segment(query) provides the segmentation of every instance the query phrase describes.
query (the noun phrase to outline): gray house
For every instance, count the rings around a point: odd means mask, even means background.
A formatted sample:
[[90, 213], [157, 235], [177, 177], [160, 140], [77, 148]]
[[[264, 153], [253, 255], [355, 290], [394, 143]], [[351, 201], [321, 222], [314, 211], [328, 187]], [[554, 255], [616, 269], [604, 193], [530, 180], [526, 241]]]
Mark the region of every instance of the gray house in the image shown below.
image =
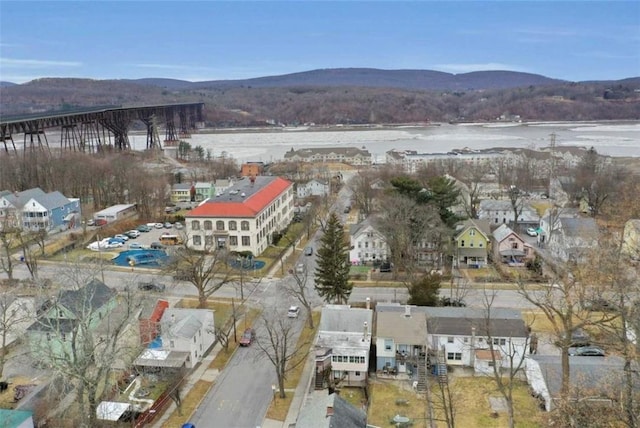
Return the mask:
[[295, 424], [295, 428], [367, 428], [367, 417], [365, 412], [353, 406], [338, 395], [334, 393], [329, 394], [325, 391], [316, 391], [311, 394], [309, 398], [301, 409]]

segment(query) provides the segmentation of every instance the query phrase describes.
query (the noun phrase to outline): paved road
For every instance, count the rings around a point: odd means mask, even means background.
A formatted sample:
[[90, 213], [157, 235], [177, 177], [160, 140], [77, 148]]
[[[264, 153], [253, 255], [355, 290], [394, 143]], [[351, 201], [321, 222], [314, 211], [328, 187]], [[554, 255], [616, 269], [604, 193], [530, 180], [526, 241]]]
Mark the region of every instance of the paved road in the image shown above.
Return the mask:
[[[372, 301], [385, 302], [396, 302], [405, 303], [409, 297], [406, 288], [374, 287], [355, 287], [352, 292], [349, 301], [350, 303], [361, 302], [365, 302], [368, 296]], [[530, 309], [535, 307], [525, 299], [515, 290], [497, 290], [493, 302], [492, 306], [496, 308], [509, 308]], [[469, 307], [485, 307], [485, 299], [483, 290], [472, 290], [468, 291], [464, 300]], [[448, 297], [449, 290], [444, 288], [441, 292], [441, 296]]]

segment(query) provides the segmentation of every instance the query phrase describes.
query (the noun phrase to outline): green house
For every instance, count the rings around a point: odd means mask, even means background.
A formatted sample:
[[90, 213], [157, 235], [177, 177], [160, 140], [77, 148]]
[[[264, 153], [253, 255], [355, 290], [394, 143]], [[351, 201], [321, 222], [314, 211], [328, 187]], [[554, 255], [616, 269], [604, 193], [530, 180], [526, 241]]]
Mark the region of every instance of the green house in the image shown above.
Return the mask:
[[92, 335], [103, 320], [108, 318], [117, 303], [117, 292], [94, 278], [85, 286], [76, 290], [61, 290], [56, 299], [47, 302], [40, 308], [37, 320], [28, 328], [26, 333], [33, 355], [41, 361], [45, 362], [50, 359], [61, 357], [68, 358], [73, 352], [73, 348], [82, 343], [84, 335]]
[[490, 226], [487, 220], [470, 219], [461, 223], [457, 226], [454, 240], [454, 257], [457, 267], [461, 267], [480, 268], [486, 266], [488, 262], [488, 258], [490, 239]]

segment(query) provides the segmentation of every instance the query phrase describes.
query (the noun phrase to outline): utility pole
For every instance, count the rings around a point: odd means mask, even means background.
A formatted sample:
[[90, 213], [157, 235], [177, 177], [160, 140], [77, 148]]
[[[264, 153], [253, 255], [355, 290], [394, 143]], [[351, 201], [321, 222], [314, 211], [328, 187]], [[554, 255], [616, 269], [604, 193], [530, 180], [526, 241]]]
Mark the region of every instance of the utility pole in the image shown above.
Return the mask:
[[550, 137], [550, 157], [549, 174], [548, 197], [551, 198], [552, 184], [553, 180], [555, 176], [555, 168], [556, 158], [555, 154], [556, 146], [556, 134], [551, 132]]

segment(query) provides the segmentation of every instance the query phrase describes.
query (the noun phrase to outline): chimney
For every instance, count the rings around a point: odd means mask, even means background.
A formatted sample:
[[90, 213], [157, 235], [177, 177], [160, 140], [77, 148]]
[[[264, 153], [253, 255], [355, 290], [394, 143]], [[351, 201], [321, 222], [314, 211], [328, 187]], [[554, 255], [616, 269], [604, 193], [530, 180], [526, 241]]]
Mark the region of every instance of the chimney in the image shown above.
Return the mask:
[[411, 316], [411, 310], [409, 305], [405, 305], [405, 311], [404, 316], [407, 318]]
[[368, 323], [365, 321], [363, 324], [363, 337], [362, 341], [366, 341], [368, 336]]
[[326, 415], [326, 417], [330, 417], [334, 415], [334, 408], [331, 406], [327, 406]]
[[370, 302], [371, 300], [368, 296], [366, 299], [366, 309], [369, 310], [370, 310]]

